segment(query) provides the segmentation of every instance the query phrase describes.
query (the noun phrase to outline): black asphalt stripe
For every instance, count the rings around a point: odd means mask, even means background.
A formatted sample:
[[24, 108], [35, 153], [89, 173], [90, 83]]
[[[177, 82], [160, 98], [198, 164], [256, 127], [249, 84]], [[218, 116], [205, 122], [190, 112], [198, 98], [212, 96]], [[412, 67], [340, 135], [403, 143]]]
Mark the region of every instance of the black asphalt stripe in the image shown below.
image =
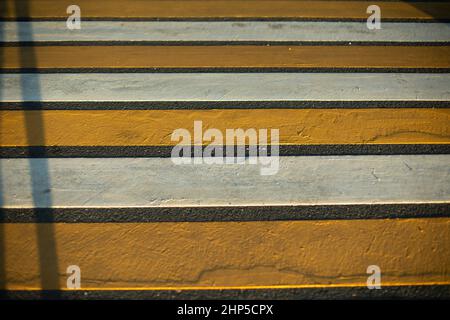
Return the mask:
[[369, 299], [450, 299], [450, 285], [438, 285], [416, 286], [384, 286], [379, 290], [370, 290], [366, 287], [343, 287], [276, 289], [238, 289], [216, 290], [100, 290], [47, 291], [0, 291], [0, 299], [7, 300], [34, 300], [38, 299], [87, 300], [106, 299], [110, 300], [123, 299], [139, 300], [156, 299], [171, 299], [194, 300], [204, 299], [269, 300], [301, 299], [312, 300], [333, 300], [350, 299], [354, 300]]
[[311, 68], [307, 67], [285, 67], [281, 68], [267, 67], [248, 67], [230, 68], [216, 67], [176, 68], [161, 68], [157, 67], [153, 68], [128, 68], [115, 67], [111, 68], [19, 68], [21, 69], [0, 68], [0, 73], [40, 73], [38, 74], [63, 73], [65, 74], [70, 73], [262, 73], [260, 72], [269, 73], [273, 72], [276, 73], [282, 72], [287, 73], [325, 73], [388, 73], [450, 73], [450, 68], [374, 68], [370, 67], [366, 68], [354, 68], [350, 67], [340, 68], [335, 68], [325, 67], [321, 68], [315, 67]]
[[266, 221], [317, 220], [340, 220], [373, 219], [420, 218], [450, 217], [450, 203], [435, 204], [431, 203], [422, 203], [418, 204], [382, 204], [360, 205], [303, 205], [281, 206], [241, 206], [219, 207], [124, 207], [116, 208], [112, 207], [84, 208], [0, 208], [1, 223], [129, 223], [138, 222], [142, 223], [151, 222], [195, 222]]
[[450, 108], [450, 101], [428, 101], [424, 100], [396, 101], [219, 101], [143, 101], [90, 101], [76, 102], [72, 101], [50, 102], [33, 101], [21, 102], [0, 102], [0, 110], [196, 110], [219, 109], [304, 109], [308, 108], [327, 109], [343, 108], [352, 109], [381, 108]]
[[[141, 157], [167, 158], [171, 156], [173, 146], [33, 146], [29, 147], [0, 147], [0, 158], [88, 158]], [[332, 155], [402, 155], [425, 154], [450, 154], [450, 144], [332, 144], [328, 145], [283, 145], [279, 146], [279, 156], [309, 156]], [[238, 154], [238, 151], [243, 152], [246, 157], [250, 157], [249, 146], [245, 146], [245, 151], [235, 145], [234, 150], [234, 154]], [[262, 156], [271, 156], [271, 147], [263, 149]], [[226, 146], [216, 150], [222, 149], [223, 156], [226, 156]], [[194, 156], [194, 148], [192, 148], [190, 156]]]
[[265, 46], [335, 46], [339, 45], [344, 46], [430, 46], [450, 46], [450, 41], [420, 42], [396, 41], [310, 41], [229, 41], [100, 41], [40, 41], [30, 42], [26, 41], [20, 42], [1, 42], [0, 38], [0, 47], [13, 47], [30, 46], [34, 47], [55, 46], [144, 46], [142, 45], [151, 46], [216, 46], [221, 45], [234, 46], [246, 45]]

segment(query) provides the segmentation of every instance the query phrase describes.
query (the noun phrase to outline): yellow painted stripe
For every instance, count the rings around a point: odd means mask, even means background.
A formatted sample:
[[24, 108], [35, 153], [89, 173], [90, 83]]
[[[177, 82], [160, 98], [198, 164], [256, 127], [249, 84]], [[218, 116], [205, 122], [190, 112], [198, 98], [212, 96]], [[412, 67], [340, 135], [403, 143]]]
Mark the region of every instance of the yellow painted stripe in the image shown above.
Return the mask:
[[[81, 9], [82, 18], [322, 18], [341, 19], [345, 18], [358, 19], [365, 19], [369, 16], [366, 12], [368, 6], [374, 4], [380, 6], [383, 19], [417, 19], [450, 18], [450, 4], [445, 2], [419, 2], [407, 3], [400, 1], [387, 2], [345, 1], [247, 1], [243, 0], [231, 1], [153, 1], [131, 0], [77, 0], [76, 3]], [[31, 1], [25, 0], [6, 0], [6, 8], [0, 14], [1, 18], [31, 17], [36, 18], [67, 18], [66, 8], [74, 3], [70, 0], [35, 0]]]
[[[83, 289], [122, 289], [141, 288], [145, 289], [222, 288], [365, 286], [367, 279], [366, 269], [370, 265], [377, 265], [381, 268], [383, 285], [450, 284], [450, 217], [421, 219], [353, 220], [265, 222], [197, 222], [163, 223], [24, 224], [18, 223], [1, 225], [5, 243], [4, 258], [0, 265], [5, 267], [6, 283], [3, 287], [11, 290], [56, 289], [66, 287], [66, 268], [70, 265], [78, 265], [81, 269], [81, 285]], [[50, 254], [49, 239], [42, 239], [42, 235], [53, 237], [57, 252]], [[56, 281], [53, 287], [40, 283], [41, 274], [49, 279]], [[48, 270], [57, 270], [57, 274], [48, 274]]]
[[[253, 68], [393, 68], [450, 68], [450, 47], [446, 46], [301, 46], [91, 46], [46, 46], [44, 47], [6, 47], [2, 49], [4, 58], [4, 62], [1, 67], [5, 69], [32, 68], [44, 69], [49, 68]], [[21, 57], [34, 56], [33, 61], [28, 60], [23, 62]]]
[[32, 111], [0, 111], [0, 146], [36, 146], [43, 145], [41, 131], [45, 138], [45, 145], [50, 146], [170, 146], [178, 143], [171, 141], [171, 133], [178, 128], [184, 128], [193, 133], [193, 122], [202, 120], [204, 130], [215, 127], [223, 132], [228, 128], [280, 129], [280, 144], [287, 145], [331, 144], [450, 144], [450, 109], [413, 108], [409, 109], [400, 109], [275, 109], [267, 110], [259, 109], [241, 110], [237, 109], [227, 110], [58, 110]]

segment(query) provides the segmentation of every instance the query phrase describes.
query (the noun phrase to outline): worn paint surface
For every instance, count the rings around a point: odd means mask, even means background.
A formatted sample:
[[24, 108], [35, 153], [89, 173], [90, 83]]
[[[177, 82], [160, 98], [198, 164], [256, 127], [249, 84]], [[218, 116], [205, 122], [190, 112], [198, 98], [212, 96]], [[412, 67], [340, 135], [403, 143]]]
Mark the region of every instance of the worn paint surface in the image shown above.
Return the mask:
[[[39, 101], [44, 102], [62, 102], [73, 101], [78, 102], [113, 101], [118, 102], [165, 101], [316, 101], [450, 101], [450, 92], [447, 87], [450, 82], [450, 74], [442, 73], [124, 73], [104, 74], [100, 73], [52, 74], [5, 74], [0, 74], [0, 80], [3, 86], [1, 102]], [[20, 88], [23, 82], [29, 84], [24, 91]]]
[[[346, 19], [367, 19], [366, 10], [368, 6], [366, 2], [354, 1], [245, 1], [241, 0], [235, 1], [166, 1], [110, 0], [78, 0], [77, 5], [83, 8], [83, 17], [88, 18], [217, 18], [323, 18]], [[379, 2], [375, 1], [371, 3], [380, 6], [384, 19], [418, 19], [429, 20], [435, 18], [450, 18], [450, 4], [443, 2], [420, 2], [412, 4], [398, 1], [388, 2]], [[19, 8], [25, 1], [8, 0], [5, 12], [0, 13], [0, 17], [13, 18], [21, 17], [44, 18], [67, 18], [66, 8], [73, 3], [68, 0], [55, 1], [51, 0], [41, 0], [29, 1], [28, 14], [14, 12], [14, 8]]]
[[[53, 224], [57, 261], [45, 260], [40, 268], [47, 268], [56, 261], [59, 267], [59, 274], [55, 276], [61, 288], [65, 288], [67, 266], [75, 264], [81, 268], [81, 285], [83, 289], [178, 288], [205, 288], [270, 286], [315, 286], [352, 285], [365, 286], [367, 278], [366, 270], [369, 265], [376, 264], [382, 269], [382, 285], [450, 284], [450, 218], [437, 218], [432, 219], [325, 221], [194, 223]], [[6, 266], [6, 288], [13, 290], [28, 290], [41, 288], [39, 263], [35, 224], [4, 224], [5, 260], [0, 262]]]
[[[51, 207], [151, 207], [184, 206], [283, 205], [403, 203], [450, 203], [450, 155], [393, 155], [389, 156], [311, 156], [270, 158], [270, 163], [246, 164], [192, 164], [178, 165], [173, 163], [171, 158], [62, 158], [40, 159], [1, 159], [0, 164], [3, 183], [3, 207], [18, 208], [49, 207], [48, 198], [52, 199]], [[273, 168], [273, 175], [261, 175], [261, 168]], [[34, 184], [30, 183], [32, 171]]]
[[[178, 140], [172, 142], [171, 137], [173, 131], [180, 128], [185, 128], [193, 134], [194, 121], [202, 121], [204, 131], [210, 128], [216, 128], [225, 133], [227, 128], [279, 129], [280, 137], [279, 143], [283, 145], [334, 144], [417, 144], [450, 143], [450, 109], [421, 109], [287, 109], [257, 110], [253, 109], [241, 110], [90, 110], [0, 111], [0, 146], [168, 146], [177, 144]], [[39, 131], [45, 132], [45, 142], [40, 138]]]
[[241, 21], [237, 22], [223, 21], [206, 22], [200, 21], [82, 21], [82, 28], [75, 33], [68, 29], [65, 23], [50, 21], [18, 22], [0, 22], [0, 27], [4, 32], [2, 41], [8, 42], [29, 41], [37, 42], [82, 41], [175, 41], [183, 42], [188, 41], [270, 41], [282, 43], [284, 41], [333, 41], [350, 42], [364, 41], [377, 42], [398, 42], [401, 46], [401, 42], [437, 42], [450, 41], [450, 23], [413, 23], [405, 22], [397, 23], [383, 22], [383, 28], [374, 32], [368, 29], [365, 22], [278, 21], [274, 22], [256, 21]]
[[[44, 47], [7, 47], [3, 49], [3, 53], [5, 61], [2, 65], [3, 69], [35, 68], [39, 69], [54, 68], [167, 68], [275, 68], [415, 68], [450, 68], [450, 47], [444, 46], [361, 46], [357, 47], [353, 46], [245, 46], [106, 46], [46, 46]], [[22, 62], [21, 55], [34, 55], [34, 60]]]
[[[123, 223], [90, 223], [102, 221], [100, 208], [136, 210], [134, 214], [151, 214], [141, 208], [195, 209], [219, 207], [223, 211], [239, 207], [243, 215], [248, 207], [326, 205], [332, 210], [336, 205], [379, 204], [387, 211], [390, 205], [439, 205], [440, 210], [450, 203], [450, 155], [281, 157], [277, 176], [260, 176], [260, 166], [226, 165], [197, 165], [175, 166], [169, 158], [66, 158], [0, 159], [2, 207], [14, 223], [0, 223], [0, 289], [16, 290], [65, 289], [68, 265], [80, 265], [83, 290], [149, 290], [285, 288], [365, 288], [367, 266], [374, 264], [381, 266], [383, 286], [417, 286], [450, 285], [450, 218], [391, 219], [399, 215], [392, 211], [382, 218], [365, 213], [366, 220], [282, 221], [214, 222], [215, 214], [210, 212], [212, 222], [162, 222], [132, 223], [127, 215]], [[46, 109], [48, 102], [60, 102], [64, 111], [1, 111], [0, 147], [55, 146], [171, 146], [170, 133], [178, 127], [192, 129], [193, 120], [202, 120], [205, 128], [280, 128], [282, 145], [333, 144], [449, 144], [449, 109], [431, 109], [433, 101], [450, 102], [449, 74], [431, 73], [290, 73], [84, 74], [79, 70], [70, 74], [1, 74], [1, 103], [34, 102]], [[365, 27], [367, 1], [95, 1], [79, 0], [84, 28], [75, 33], [66, 29], [68, 0], [7, 1], [1, 2], [0, 18], [59, 19], [47, 22], [0, 23], [4, 41], [293, 41], [345, 41], [426, 42], [449, 41], [449, 23], [405, 23], [450, 18], [450, 2], [374, 2], [381, 7], [384, 28], [373, 33]], [[272, 68], [449, 68], [449, 49], [444, 46], [353, 46], [215, 46], [154, 46], [3, 47], [4, 68], [55, 68], [68, 71], [72, 68], [205, 68]], [[404, 108], [407, 102], [423, 102], [428, 109], [362, 109], [234, 110], [232, 102], [296, 101], [342, 101], [354, 103], [371, 102], [364, 107], [383, 107], [378, 101], [399, 102], [395, 107]], [[71, 110], [65, 103], [91, 102], [144, 103], [149, 102], [227, 102], [229, 110], [108, 110]], [[48, 223], [56, 210], [73, 209], [93, 219], [86, 223]], [[258, 22], [217, 20], [248, 20], [255, 18], [263, 20], [343, 20], [347, 22]], [[131, 22], [126, 19], [216, 20], [205, 22]], [[36, 220], [20, 223], [23, 214], [33, 215]], [[119, 20], [88, 23], [88, 19]], [[406, 24], [385, 22], [399, 19]], [[43, 223], [41, 212], [48, 218]]]

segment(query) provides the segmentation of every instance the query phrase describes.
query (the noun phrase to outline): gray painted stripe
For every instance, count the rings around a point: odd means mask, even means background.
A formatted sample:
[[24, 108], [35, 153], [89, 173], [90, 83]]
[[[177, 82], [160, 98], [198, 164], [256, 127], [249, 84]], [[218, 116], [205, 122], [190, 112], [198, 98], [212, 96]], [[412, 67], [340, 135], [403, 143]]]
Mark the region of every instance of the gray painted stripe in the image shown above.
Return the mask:
[[[267, 205], [322, 205], [347, 204], [431, 203], [450, 203], [450, 155], [397, 155], [393, 156], [324, 156], [280, 157], [278, 174], [260, 176], [261, 164], [222, 164], [208, 165], [204, 164], [174, 165], [170, 158], [104, 158], [0, 159], [3, 190], [3, 208], [47, 207], [50, 201], [53, 207], [120, 207], [224, 206]], [[50, 182], [46, 182], [48, 168]], [[34, 191], [30, 186], [33, 179]]]
[[70, 101], [81, 102], [86, 101], [90, 102], [109, 101], [113, 102], [172, 101], [418, 101], [422, 100], [437, 101], [450, 101], [450, 74], [366, 73], [260, 73], [256, 74], [240, 73], [160, 73], [138, 74], [133, 73], [113, 74], [102, 73], [86, 74], [63, 74], [0, 74], [0, 81], [3, 87], [0, 102], [22, 102], [31, 101], [54, 102]]
[[65, 21], [57, 22], [0, 22], [0, 27], [6, 31], [3, 41], [9, 42], [44, 41], [161, 41], [303, 41], [341, 41], [345, 42], [358, 41], [397, 42], [425, 42], [450, 41], [450, 23], [393, 23], [383, 22], [381, 30], [370, 30], [366, 27], [366, 23], [356, 22], [172, 22], [150, 22], [122, 22], [82, 21], [82, 30], [67, 30]]

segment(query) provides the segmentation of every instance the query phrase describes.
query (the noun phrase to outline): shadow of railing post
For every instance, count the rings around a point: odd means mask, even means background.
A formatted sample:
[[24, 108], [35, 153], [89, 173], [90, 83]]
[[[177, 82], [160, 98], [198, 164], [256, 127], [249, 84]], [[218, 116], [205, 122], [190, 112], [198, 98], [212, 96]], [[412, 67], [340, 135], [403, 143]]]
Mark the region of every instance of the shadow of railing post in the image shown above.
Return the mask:
[[[23, 110], [32, 108], [31, 112], [25, 112], [25, 125], [27, 133], [27, 139], [30, 177], [31, 183], [33, 206], [33, 212], [36, 224], [38, 254], [39, 256], [40, 278], [42, 293], [44, 298], [54, 297], [58, 297], [59, 281], [59, 270], [53, 218], [52, 205], [51, 185], [49, 171], [49, 167], [45, 145], [46, 145], [43, 119], [42, 114], [42, 99], [40, 83], [38, 73], [31, 75], [21, 73], [20, 79], [23, 101], [28, 100], [33, 96], [33, 103], [24, 103]], [[36, 56], [33, 44], [31, 44], [20, 51], [20, 59], [21, 67], [31, 70], [36, 69]], [[23, 17], [29, 17], [29, 0], [24, 1], [16, 1], [15, 6], [16, 16]], [[32, 36], [32, 23], [19, 23], [18, 26], [19, 41], [21, 35], [28, 35]], [[52, 289], [52, 293], [46, 292]]]

